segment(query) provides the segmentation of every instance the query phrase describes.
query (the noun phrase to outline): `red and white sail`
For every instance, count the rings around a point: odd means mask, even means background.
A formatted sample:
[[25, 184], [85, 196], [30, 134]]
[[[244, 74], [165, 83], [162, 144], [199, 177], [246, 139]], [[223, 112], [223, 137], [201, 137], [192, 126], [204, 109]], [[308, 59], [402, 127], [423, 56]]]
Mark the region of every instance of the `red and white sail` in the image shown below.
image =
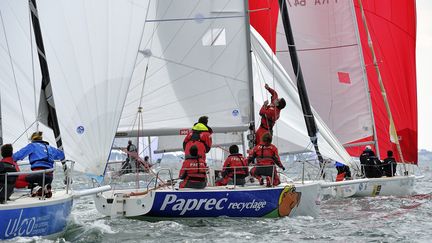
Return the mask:
[[[386, 157], [386, 151], [390, 149], [396, 153], [395, 141], [391, 141], [389, 133], [389, 123], [367, 41], [367, 37], [356, 1], [331, 0], [327, 1], [292, 1], [285, 1], [289, 12], [298, 54], [302, 68], [311, 104], [352, 156], [358, 156], [367, 144], [376, 144], [381, 157]], [[415, 58], [415, 1], [387, 1], [363, 0], [367, 22], [384, 83], [403, 154], [406, 161], [414, 163], [417, 161], [417, 120]], [[251, 23], [261, 34], [276, 53], [278, 58], [289, 74], [293, 74], [283, 27], [278, 15], [278, 1], [274, 0], [263, 1], [250, 0]]]

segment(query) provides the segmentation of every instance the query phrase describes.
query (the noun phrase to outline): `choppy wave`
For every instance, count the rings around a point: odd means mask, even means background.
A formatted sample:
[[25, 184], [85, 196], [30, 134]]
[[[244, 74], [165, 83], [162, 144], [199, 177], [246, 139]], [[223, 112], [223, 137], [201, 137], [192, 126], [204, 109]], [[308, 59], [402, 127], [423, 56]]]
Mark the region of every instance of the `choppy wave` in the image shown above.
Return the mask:
[[[290, 241], [301, 242], [305, 241], [322, 242], [363, 242], [367, 241], [386, 242], [430, 242], [432, 227], [431, 217], [432, 213], [432, 177], [429, 171], [425, 178], [417, 182], [415, 187], [416, 195], [404, 197], [388, 197], [331, 199], [321, 202], [321, 213], [318, 218], [304, 217], [269, 219], [257, 218], [224, 218], [186, 219], [159, 221], [152, 222], [121, 218], [110, 219], [98, 213], [91, 197], [82, 198], [75, 201], [69, 224], [65, 232], [58, 238], [49, 240], [38, 237], [30, 238], [14, 238], [12, 242], [167, 242], [230, 242], [275, 242]], [[83, 187], [83, 180], [75, 180], [76, 186]]]

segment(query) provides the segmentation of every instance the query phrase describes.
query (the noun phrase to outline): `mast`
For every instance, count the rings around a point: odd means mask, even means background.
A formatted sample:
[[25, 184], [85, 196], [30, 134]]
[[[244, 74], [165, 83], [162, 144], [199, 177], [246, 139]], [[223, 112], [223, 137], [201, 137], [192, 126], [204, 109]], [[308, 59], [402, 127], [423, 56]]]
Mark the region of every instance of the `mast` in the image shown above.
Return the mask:
[[[40, 101], [46, 101], [44, 108], [48, 110], [47, 119], [47, 125], [53, 130], [56, 144], [59, 149], [63, 150], [62, 139], [61, 140], [60, 130], [56, 113], [54, 99], [51, 86], [49, 73], [43, 42], [38, 16], [36, 0], [29, 0], [29, 5], [35, 39], [37, 47], [38, 54], [42, 77], [41, 88], [41, 94]], [[62, 161], [63, 169], [65, 176], [64, 184], [67, 184], [71, 182], [70, 178], [68, 176], [67, 169], [68, 169], [65, 161]], [[41, 109], [41, 102], [39, 103], [39, 109]]]
[[253, 79], [252, 62], [251, 51], [252, 53], [251, 46], [250, 28], [249, 17], [249, 7], [248, 0], [244, 0], [245, 17], [246, 39], [247, 62], [248, 69], [249, 91], [250, 102], [250, 106], [249, 110], [250, 110], [249, 116], [250, 116], [249, 134], [247, 136], [249, 149], [254, 147], [255, 139], [255, 121], [254, 102]]
[[380, 87], [381, 92], [384, 102], [386, 108], [386, 112], [389, 120], [390, 130], [390, 137], [396, 145], [398, 153], [400, 157], [402, 163], [403, 163], [405, 171], [407, 171], [405, 167], [405, 163], [400, 145], [399, 140], [392, 115], [387, 97], [386, 91], [383, 83], [381, 74], [377, 60], [369, 30], [367, 24], [362, 2], [361, 0], [357, 0], [361, 11], [363, 24], [365, 28], [368, 40], [368, 44], [373, 60], [373, 64], [375, 68], [375, 70], [377, 74], [378, 80]]
[[33, 30], [37, 47], [38, 55], [41, 71], [42, 76], [41, 91], [41, 99], [44, 98], [47, 103], [48, 115], [48, 126], [53, 130], [56, 142], [56, 144], [59, 149], [63, 149], [62, 146], [62, 140], [60, 135], [60, 131], [55, 107], [54, 99], [51, 86], [49, 73], [41, 31], [40, 25], [38, 17], [38, 12], [36, 2], [36, 0], [29, 0], [29, 4], [32, 22]]
[[323, 176], [324, 174], [324, 162], [321, 154], [318, 147], [317, 128], [308, 97], [307, 92], [302, 73], [296, 50], [295, 43], [290, 22], [289, 17], [288, 10], [285, 6], [285, 0], [279, 0], [279, 5], [283, 24], [286, 38], [289, 50], [291, 60], [294, 72], [296, 76], [298, 92], [301, 103], [305, 121], [308, 133], [310, 140], [314, 146], [320, 165], [320, 175]]
[[3, 144], [3, 139], [2, 124], [2, 119], [1, 104], [1, 91], [0, 94], [0, 146], [4, 145]]

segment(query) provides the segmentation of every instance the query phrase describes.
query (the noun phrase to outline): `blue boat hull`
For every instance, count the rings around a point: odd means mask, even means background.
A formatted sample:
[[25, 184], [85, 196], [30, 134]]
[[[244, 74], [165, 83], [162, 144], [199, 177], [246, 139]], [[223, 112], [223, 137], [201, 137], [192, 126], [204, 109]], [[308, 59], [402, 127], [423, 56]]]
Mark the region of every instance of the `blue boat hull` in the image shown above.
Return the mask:
[[47, 236], [57, 234], [65, 230], [68, 218], [71, 212], [73, 201], [71, 196], [69, 196], [59, 200], [53, 200], [49, 199], [34, 203], [15, 205], [11, 204], [1, 205], [0, 210], [0, 240], [10, 239], [19, 236], [23, 237], [40, 236]]
[[207, 188], [202, 190], [190, 189], [177, 190], [173, 189], [151, 191], [145, 195], [135, 196], [126, 191], [107, 192], [95, 198], [96, 206], [101, 213], [111, 216], [140, 217], [170, 218], [205, 217], [272, 217], [297, 216], [301, 215], [316, 216], [319, 214], [319, 193], [320, 187], [317, 183], [308, 185], [282, 185], [274, 188], [252, 187], [238, 187], [234, 189], [222, 188]]

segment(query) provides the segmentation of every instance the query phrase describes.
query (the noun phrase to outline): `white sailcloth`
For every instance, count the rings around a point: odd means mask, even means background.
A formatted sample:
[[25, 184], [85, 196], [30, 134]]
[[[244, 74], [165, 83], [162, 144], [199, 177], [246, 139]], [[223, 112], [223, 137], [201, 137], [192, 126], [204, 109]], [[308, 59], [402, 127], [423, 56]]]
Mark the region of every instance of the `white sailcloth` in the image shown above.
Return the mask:
[[0, 1], [0, 11], [1, 15], [0, 24], [0, 90], [1, 122], [3, 143], [13, 143], [14, 150], [16, 151], [28, 144], [32, 132], [38, 130], [43, 132], [45, 140], [55, 145], [53, 133], [50, 129], [41, 124], [36, 123], [41, 85], [41, 75], [35, 42], [32, 31], [32, 26], [29, 16], [29, 6], [28, 1]]
[[[353, 1], [331, 1], [325, 4], [309, 4], [299, 7], [288, 5], [289, 14], [297, 51], [309, 97], [312, 105], [330, 129], [343, 144], [358, 141], [373, 135], [373, 124], [368, 95], [367, 81], [363, 71], [364, 65], [356, 29], [355, 15]], [[288, 49], [282, 22], [280, 17], [277, 28], [276, 50], [277, 56], [283, 66], [291, 77], [294, 75]]]
[[[181, 133], [182, 129], [190, 129], [200, 116], [205, 115], [209, 116], [209, 125], [216, 130], [223, 131], [229, 130], [233, 131], [246, 130], [250, 119], [250, 92], [248, 72], [247, 28], [245, 17], [245, 8], [243, 0], [185, 0], [181, 1], [151, 1], [146, 18], [145, 31], [138, 60], [119, 127], [119, 131], [129, 131], [138, 129], [138, 122], [140, 122], [140, 136], [177, 135]], [[138, 107], [143, 107], [142, 120], [138, 119]]]
[[[295, 153], [309, 151], [313, 151], [307, 131], [296, 86], [286, 72], [263, 38], [255, 31], [255, 30], [251, 29], [252, 59], [255, 106], [256, 115], [255, 120], [259, 122], [260, 118], [258, 112], [267, 96], [266, 95], [267, 91], [263, 89], [265, 83], [273, 84], [280, 97], [284, 97], [287, 103], [286, 109], [282, 110], [281, 115], [274, 129], [274, 138], [273, 143], [277, 145], [280, 153]], [[315, 111], [316, 122], [319, 130], [318, 139], [321, 152], [325, 157], [348, 164], [351, 164], [351, 158], [329, 129], [324, 123]], [[182, 150], [182, 143], [184, 136], [161, 136], [159, 139], [158, 150], [173, 151], [177, 151]], [[217, 133], [213, 136], [215, 145], [228, 141], [226, 134], [219, 134]], [[241, 143], [241, 135], [236, 139], [231, 141]]]
[[[277, 145], [280, 153], [292, 153], [313, 150], [304, 120], [299, 96], [295, 85], [266, 42], [253, 28], [251, 31], [251, 38], [253, 54], [252, 58], [254, 71], [254, 78], [255, 110], [258, 111], [267, 97], [266, 90], [263, 89], [265, 83], [273, 84], [278, 93], [279, 97], [283, 97], [286, 101], [286, 107], [281, 111], [279, 120], [276, 123], [274, 130], [274, 136], [273, 143]], [[320, 117], [317, 112], [313, 111], [318, 129], [318, 142], [322, 156], [347, 164], [351, 164], [352, 159]], [[256, 114], [256, 121], [259, 121], [258, 112]]]
[[103, 0], [87, 1], [83, 0], [71, 1], [47, 1], [38, 1], [39, 17], [45, 45], [47, 60], [50, 72], [54, 97], [66, 158], [76, 161], [79, 169], [91, 174], [101, 175], [104, 170], [118, 124], [128, 89], [136, 59], [143, 30], [147, 1], [107, 1]]

